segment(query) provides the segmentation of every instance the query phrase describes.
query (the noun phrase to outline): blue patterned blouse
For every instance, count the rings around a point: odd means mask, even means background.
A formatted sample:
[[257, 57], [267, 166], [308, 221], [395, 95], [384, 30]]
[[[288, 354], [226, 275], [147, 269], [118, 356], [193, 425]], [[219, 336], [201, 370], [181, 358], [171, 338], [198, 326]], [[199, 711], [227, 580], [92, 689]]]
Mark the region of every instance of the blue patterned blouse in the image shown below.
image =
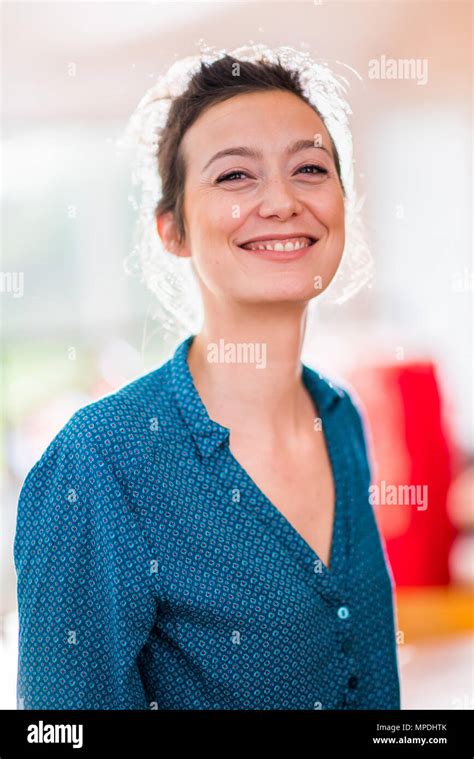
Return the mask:
[[303, 380], [314, 401], [316, 414], [321, 417], [336, 487], [336, 511], [329, 569], [232, 456], [229, 447], [229, 430], [210, 419], [196, 389], [186, 360], [193, 334], [181, 343], [169, 361], [111, 394], [78, 410], [61, 430], [27, 476], [20, 495], [14, 546], [19, 612], [18, 708], [30, 709], [301, 709], [400, 709], [393, 594], [394, 582], [368, 496], [370, 473], [361, 415], [348, 394], [302, 363]]

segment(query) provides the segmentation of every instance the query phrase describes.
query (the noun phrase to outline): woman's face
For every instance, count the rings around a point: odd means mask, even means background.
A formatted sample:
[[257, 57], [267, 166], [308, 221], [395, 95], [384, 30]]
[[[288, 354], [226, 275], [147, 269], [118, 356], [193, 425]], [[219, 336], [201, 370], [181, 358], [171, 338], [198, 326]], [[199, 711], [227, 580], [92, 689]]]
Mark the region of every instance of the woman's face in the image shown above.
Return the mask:
[[237, 95], [204, 111], [183, 137], [182, 147], [186, 168], [184, 203], [185, 242], [174, 253], [191, 257], [206, 300], [210, 296], [242, 303], [284, 302], [306, 302], [323, 291], [333, 279], [341, 259], [345, 241], [343, 192], [337, 173], [328, 133], [320, 118], [304, 101], [289, 92], [271, 91]]

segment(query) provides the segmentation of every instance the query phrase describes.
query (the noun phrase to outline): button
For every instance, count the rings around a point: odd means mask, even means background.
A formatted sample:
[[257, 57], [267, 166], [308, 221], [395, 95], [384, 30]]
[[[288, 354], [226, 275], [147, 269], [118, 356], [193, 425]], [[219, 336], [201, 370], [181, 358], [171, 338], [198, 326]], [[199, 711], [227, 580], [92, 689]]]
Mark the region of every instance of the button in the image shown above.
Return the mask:
[[347, 654], [351, 651], [352, 645], [350, 640], [343, 640], [341, 644], [341, 648], [343, 653]]
[[349, 615], [349, 611], [347, 606], [340, 606], [338, 610], [338, 617], [341, 619], [346, 619]]
[[358, 683], [358, 679], [355, 675], [351, 675], [349, 678], [348, 683], [349, 688], [354, 689], [357, 687]]

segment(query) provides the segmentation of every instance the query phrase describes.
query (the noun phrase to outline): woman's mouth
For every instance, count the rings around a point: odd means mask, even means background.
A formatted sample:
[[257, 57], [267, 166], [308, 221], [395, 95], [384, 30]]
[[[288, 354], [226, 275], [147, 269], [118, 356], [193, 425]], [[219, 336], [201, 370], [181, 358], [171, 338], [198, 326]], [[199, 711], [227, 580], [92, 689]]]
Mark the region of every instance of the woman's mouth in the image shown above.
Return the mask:
[[308, 253], [318, 241], [317, 239], [305, 236], [255, 240], [239, 245], [241, 249], [265, 259], [270, 260], [284, 261], [291, 260], [302, 257]]

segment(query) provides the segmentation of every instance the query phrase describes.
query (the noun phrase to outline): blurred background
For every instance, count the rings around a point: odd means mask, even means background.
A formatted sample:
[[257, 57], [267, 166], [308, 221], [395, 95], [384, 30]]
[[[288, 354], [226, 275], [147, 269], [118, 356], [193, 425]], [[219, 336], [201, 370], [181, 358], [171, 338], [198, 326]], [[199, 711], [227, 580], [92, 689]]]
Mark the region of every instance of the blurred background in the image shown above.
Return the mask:
[[[16, 583], [12, 552], [18, 494], [27, 472], [76, 409], [161, 364], [174, 350], [177, 336], [152, 319], [153, 297], [129, 265], [135, 215], [130, 198], [129, 157], [114, 145], [141, 96], [176, 58], [198, 53], [197, 41], [229, 49], [251, 42], [294, 46], [326, 61], [349, 79], [357, 186], [366, 199], [363, 211], [375, 264], [374, 283], [343, 306], [318, 305], [307, 363], [354, 389], [367, 417], [374, 476], [381, 497], [374, 506], [396, 586], [397, 636], [404, 709], [474, 709], [473, 654], [474, 517], [473, 512], [474, 462], [472, 432], [472, 6], [471, 2], [7, 2], [2, 5], [2, 239], [1, 304], [3, 321], [1, 554], [0, 561], [0, 708], [15, 708], [17, 638]], [[375, 79], [369, 76], [372, 60], [426, 60], [427, 81], [402, 76]], [[338, 60], [355, 69], [357, 76], [338, 66]]]

